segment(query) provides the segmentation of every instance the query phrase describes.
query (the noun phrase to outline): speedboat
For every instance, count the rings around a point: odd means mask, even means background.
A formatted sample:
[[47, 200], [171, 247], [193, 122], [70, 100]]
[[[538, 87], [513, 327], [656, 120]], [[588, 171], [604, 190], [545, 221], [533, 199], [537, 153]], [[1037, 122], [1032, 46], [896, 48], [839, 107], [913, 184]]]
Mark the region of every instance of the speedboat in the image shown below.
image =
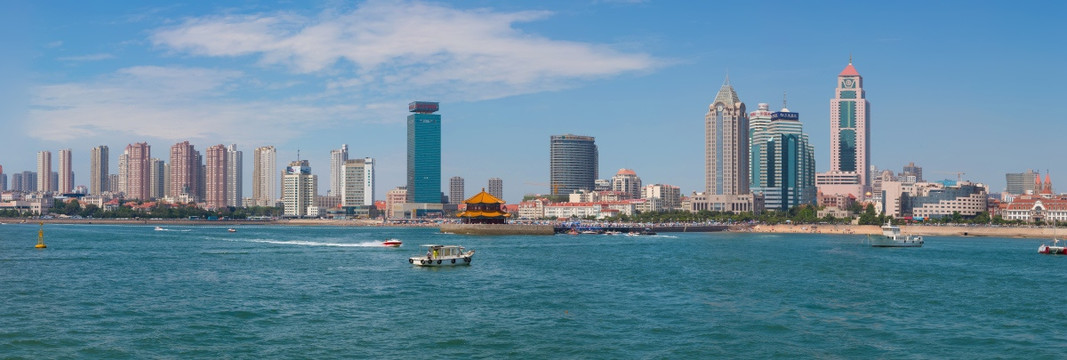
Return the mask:
[[436, 267], [465, 265], [470, 265], [474, 250], [466, 251], [463, 247], [456, 245], [431, 245], [421, 245], [427, 248], [426, 255], [413, 257], [409, 258], [409, 263], [418, 266]]
[[383, 245], [387, 247], [399, 247], [402, 245], [402, 241], [401, 241], [397, 239], [388, 239], [390, 240], [383, 241]]
[[881, 227], [883, 233], [881, 237], [872, 237], [868, 234], [868, 241], [871, 247], [922, 247], [924, 243], [922, 236], [912, 235], [902, 235], [900, 228], [887, 221], [886, 224]]
[[232, 233], [237, 231], [237, 230], [233, 228], [229, 228], [228, 230], [227, 228], [227, 231]]
[[1053, 239], [1053, 245], [1043, 244], [1039, 247], [1038, 252], [1042, 254], [1061, 255], [1067, 255], [1067, 247], [1058, 245], [1059, 239]]
[[159, 226], [156, 226], [154, 229], [154, 231], [164, 231], [165, 229]]

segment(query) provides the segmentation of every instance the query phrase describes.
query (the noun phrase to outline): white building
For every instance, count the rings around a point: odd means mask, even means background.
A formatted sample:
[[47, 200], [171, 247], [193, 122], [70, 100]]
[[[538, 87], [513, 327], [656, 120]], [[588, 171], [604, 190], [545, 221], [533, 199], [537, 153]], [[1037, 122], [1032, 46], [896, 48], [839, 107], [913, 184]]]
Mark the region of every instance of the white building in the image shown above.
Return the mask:
[[348, 162], [348, 149], [347, 144], [343, 144], [340, 149], [331, 150], [330, 159], [329, 195], [339, 195], [342, 190], [344, 173], [343, 175], [343, 168], [347, 160]]
[[311, 174], [311, 170], [307, 160], [293, 161], [285, 170], [282, 181], [282, 191], [285, 216], [296, 217], [307, 216], [307, 207], [312, 206], [317, 192], [316, 185], [316, 176]]
[[554, 203], [544, 206], [544, 217], [555, 218], [585, 218], [592, 217], [598, 219], [602, 219], [620, 215], [624, 215], [631, 216], [635, 213], [636, 207], [635, 203], [630, 201], [610, 201], [606, 202]]
[[611, 190], [614, 191], [623, 193], [628, 195], [630, 199], [636, 199], [641, 197], [642, 181], [632, 169], [620, 169], [615, 176], [613, 176], [611, 180], [612, 186]]
[[276, 149], [272, 146], [263, 146], [255, 149], [254, 155], [253, 174], [253, 202], [258, 206], [275, 206], [277, 199], [277, 192]]
[[361, 159], [347, 160], [342, 167], [342, 175], [340, 193], [342, 207], [372, 206], [374, 203], [374, 171], [373, 173], [374, 162], [372, 158], [365, 158]]
[[653, 184], [642, 187], [640, 197], [644, 199], [657, 199], [655, 206], [651, 211], [669, 211], [681, 209], [681, 195], [680, 188], [672, 185], [658, 184]]
[[230, 144], [226, 150], [227, 161], [226, 178], [226, 202], [227, 206], [240, 207], [244, 205], [241, 199], [243, 195], [243, 152], [238, 150], [236, 144]]

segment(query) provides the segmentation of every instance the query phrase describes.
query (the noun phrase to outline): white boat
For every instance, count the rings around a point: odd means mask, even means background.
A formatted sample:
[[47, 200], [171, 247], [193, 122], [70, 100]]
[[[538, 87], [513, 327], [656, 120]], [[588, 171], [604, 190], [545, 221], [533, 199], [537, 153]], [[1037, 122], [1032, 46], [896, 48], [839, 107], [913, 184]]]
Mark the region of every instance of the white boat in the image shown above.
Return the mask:
[[388, 239], [390, 240], [383, 241], [383, 246], [390, 247], [399, 247], [402, 245], [402, 241], [401, 241], [397, 239]]
[[156, 231], [164, 231], [165, 229], [159, 226], [157, 226], [153, 229]]
[[1038, 252], [1042, 254], [1059, 255], [1067, 255], [1067, 247], [1058, 245], [1059, 239], [1053, 238], [1053, 245], [1043, 244], [1039, 247]]
[[409, 263], [419, 266], [431, 266], [435, 267], [465, 265], [470, 265], [474, 250], [466, 251], [463, 247], [455, 245], [432, 245], [421, 245], [427, 248], [426, 255], [409, 258]]
[[233, 228], [229, 228], [228, 230], [227, 228], [227, 231], [233, 233], [231, 232], [236, 232], [237, 230]]
[[882, 228], [882, 237], [872, 237], [868, 234], [868, 241], [871, 247], [922, 247], [924, 242], [922, 236], [908, 235], [902, 235], [899, 227], [888, 222], [880, 228]]

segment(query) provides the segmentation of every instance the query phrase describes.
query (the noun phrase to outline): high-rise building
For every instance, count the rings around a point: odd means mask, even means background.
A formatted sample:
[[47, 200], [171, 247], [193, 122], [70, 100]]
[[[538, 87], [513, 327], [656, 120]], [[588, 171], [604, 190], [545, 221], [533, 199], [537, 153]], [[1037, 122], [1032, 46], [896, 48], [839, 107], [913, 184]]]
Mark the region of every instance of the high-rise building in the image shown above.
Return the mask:
[[125, 152], [127, 157], [126, 162], [127, 173], [126, 188], [126, 197], [130, 199], [136, 199], [147, 200], [151, 199], [151, 160], [150, 147], [146, 142], [127, 145]]
[[277, 199], [277, 193], [276, 150], [273, 146], [265, 146], [256, 148], [254, 152], [253, 183], [253, 203], [259, 206], [274, 206]]
[[814, 150], [803, 130], [798, 113], [791, 112], [786, 108], [770, 114], [769, 121], [764, 123], [762, 118], [769, 106], [761, 102], [758, 111], [751, 113], [752, 117], [761, 116], [759, 127], [750, 127], [754, 132], [750, 138], [759, 142], [751, 144], [752, 170], [752, 191], [762, 195], [765, 209], [784, 211], [796, 206], [806, 204], [813, 205], [817, 203], [817, 190], [815, 184], [815, 169]]
[[1, 165], [0, 167], [0, 191], [6, 191], [7, 189], [7, 175], [3, 173], [3, 169]]
[[407, 118], [407, 201], [413, 203], [429, 203], [440, 204], [442, 199], [441, 186], [441, 116], [433, 113], [439, 110], [439, 104], [435, 102], [416, 101], [409, 104], [409, 112], [413, 112]]
[[187, 141], [175, 144], [171, 147], [170, 158], [170, 184], [169, 197], [178, 198], [184, 196], [193, 201], [200, 201], [202, 192], [200, 188], [202, 182], [202, 157], [198, 151]]
[[863, 87], [863, 79], [853, 66], [850, 58], [849, 63], [838, 76], [835, 97], [830, 103], [831, 143], [830, 171], [817, 174], [817, 182], [820, 192], [826, 195], [853, 195], [859, 198], [865, 197], [870, 188], [869, 162], [870, 154], [870, 109]]
[[89, 192], [93, 195], [99, 195], [109, 190], [108, 180], [109, 170], [109, 148], [105, 145], [101, 145], [91, 149], [90, 154], [90, 185]]
[[74, 179], [72, 167], [72, 158], [71, 149], [65, 149], [63, 150], [59, 150], [58, 155], [58, 177], [57, 188], [58, 192], [64, 194], [72, 192], [74, 187]]
[[901, 177], [915, 176], [914, 182], [924, 182], [922, 174], [922, 167], [916, 166], [913, 162], [909, 162], [909, 164], [903, 167]]
[[330, 157], [330, 165], [329, 190], [328, 195], [334, 195], [336, 196], [341, 194], [344, 174], [342, 168], [348, 160], [348, 149], [347, 144], [342, 144], [340, 149], [331, 150]]
[[166, 196], [167, 172], [167, 164], [163, 161], [157, 158], [151, 158], [149, 162], [149, 197], [153, 199], [158, 199]]
[[1032, 169], [1022, 173], [1006, 173], [1006, 193], [1019, 195], [1024, 194], [1038, 194], [1040, 190], [1036, 185], [1041, 175]]
[[403, 218], [404, 212], [401, 206], [405, 203], [409, 202], [406, 187], [397, 187], [397, 188], [390, 190], [386, 193], [386, 200], [385, 218]]
[[222, 208], [227, 206], [227, 180], [228, 156], [226, 146], [219, 144], [207, 148], [205, 151], [206, 158], [205, 169], [205, 198], [206, 208], [211, 209], [215, 209]]
[[243, 187], [243, 152], [238, 150], [236, 144], [231, 144], [227, 149], [226, 189], [227, 193], [226, 198], [226, 206], [242, 207]]
[[128, 167], [129, 149], [124, 149], [123, 153], [118, 156], [118, 171], [116, 179], [118, 181], [112, 182], [114, 188], [113, 193], [127, 193]]
[[51, 175], [52, 172], [52, 159], [51, 152], [47, 151], [41, 151], [37, 153], [37, 190], [43, 192], [48, 192], [53, 187]]
[[462, 203], [465, 199], [465, 189], [464, 178], [457, 176], [453, 176], [455, 177], [450, 178], [449, 195], [449, 204], [458, 204]]
[[315, 175], [311, 174], [311, 169], [307, 160], [298, 160], [291, 163], [285, 170], [282, 177], [282, 194], [284, 206], [284, 210], [283, 215], [291, 217], [301, 217], [307, 215], [307, 208], [313, 204], [317, 192]]
[[757, 212], [762, 206], [750, 192], [749, 129], [749, 121], [745, 106], [730, 83], [728, 76], [705, 114], [705, 192], [693, 200], [693, 210], [699, 210], [743, 212]]
[[24, 171], [20, 173], [13, 174], [12, 186], [12, 190], [27, 193], [29, 193], [37, 191], [38, 180], [37, 179], [37, 173], [30, 171]]
[[552, 195], [568, 195], [578, 190], [593, 190], [598, 176], [598, 149], [595, 143], [595, 138], [591, 136], [585, 136], [566, 134], [564, 135], [553, 135], [550, 139], [550, 177], [549, 190]]
[[117, 194], [121, 192], [119, 188], [120, 184], [120, 174], [108, 174], [108, 191], [114, 194]]
[[502, 179], [493, 177], [488, 180], [488, 193], [499, 199], [503, 200], [503, 183]]
[[342, 167], [343, 173], [341, 190], [340, 194], [342, 207], [349, 208], [361, 207], [367, 209], [374, 204], [374, 198], [373, 194], [374, 190], [373, 162], [373, 158], [357, 159], [347, 160]]
[[612, 187], [612, 191], [623, 193], [630, 199], [636, 199], [641, 198], [642, 183], [641, 180], [632, 169], [621, 169], [611, 178]]
[[648, 199], [659, 199], [660, 208], [656, 210], [664, 210], [668, 211], [680, 209], [681, 207], [681, 192], [679, 187], [671, 185], [659, 184], [651, 184], [643, 187], [641, 191], [641, 198]]

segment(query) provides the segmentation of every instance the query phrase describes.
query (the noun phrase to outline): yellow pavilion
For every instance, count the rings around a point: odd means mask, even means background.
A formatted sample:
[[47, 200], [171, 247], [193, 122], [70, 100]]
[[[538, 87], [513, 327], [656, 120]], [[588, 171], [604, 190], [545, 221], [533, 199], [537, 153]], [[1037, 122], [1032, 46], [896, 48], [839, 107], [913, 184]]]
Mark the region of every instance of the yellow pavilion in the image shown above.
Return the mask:
[[505, 224], [507, 219], [512, 216], [502, 208], [505, 203], [504, 201], [486, 192], [484, 187], [481, 192], [471, 197], [464, 201], [466, 206], [466, 210], [456, 215], [463, 219], [463, 223], [470, 224]]

